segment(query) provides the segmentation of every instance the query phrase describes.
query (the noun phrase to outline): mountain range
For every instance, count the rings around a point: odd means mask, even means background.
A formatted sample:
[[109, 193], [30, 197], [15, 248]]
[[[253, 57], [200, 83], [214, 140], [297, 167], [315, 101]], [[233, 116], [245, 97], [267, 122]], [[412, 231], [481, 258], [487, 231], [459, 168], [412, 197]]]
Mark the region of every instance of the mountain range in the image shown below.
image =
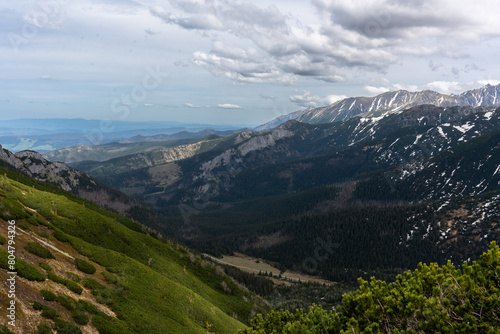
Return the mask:
[[[303, 262], [314, 254], [318, 239], [342, 246], [342, 259], [329, 257], [323, 267], [314, 268], [313, 272], [333, 280], [347, 281], [374, 274], [388, 279], [403, 269], [414, 266], [420, 261], [444, 261], [451, 258], [458, 262], [478, 255], [487, 248], [489, 240], [499, 237], [494, 222], [500, 218], [494, 204], [500, 187], [500, 155], [498, 151], [500, 124], [500, 107], [438, 107], [434, 105], [419, 105], [399, 112], [376, 117], [355, 117], [343, 122], [309, 124], [291, 120], [274, 129], [260, 132], [247, 131], [225, 137], [205, 138], [207, 150], [197, 153], [181, 147], [175, 148], [191, 155], [166, 160], [163, 151], [137, 154], [101, 162], [80, 162], [72, 165], [93, 175], [105, 183], [146, 202], [167, 217], [176, 237], [189, 246], [216, 255], [237, 251], [280, 263], [288, 268], [304, 271]], [[472, 234], [466, 229], [471, 219], [477, 222]], [[374, 248], [384, 256], [376, 257], [370, 255]], [[453, 244], [447, 242], [456, 236], [460, 242]], [[433, 237], [425, 236], [428, 228]]]
[[[256, 132], [272, 129], [290, 120], [296, 120], [303, 123], [314, 124], [327, 123], [346, 120], [358, 116], [366, 118], [379, 117], [400, 112], [413, 106], [427, 104], [444, 107], [453, 106], [493, 106], [500, 105], [499, 91], [500, 85], [496, 86], [487, 85], [479, 89], [468, 91], [458, 95], [446, 95], [431, 91], [410, 92], [406, 91], [387, 92], [371, 98], [361, 97], [344, 99], [326, 107], [305, 109], [281, 116], [252, 130]], [[91, 145], [79, 145], [70, 147], [75, 140], [82, 142], [80, 137], [71, 139], [69, 134], [63, 135], [67, 143], [66, 147], [46, 152], [46, 147], [50, 147], [52, 139], [37, 138], [37, 145], [44, 143], [49, 146], [37, 146], [45, 152], [44, 157], [53, 161], [59, 161], [67, 163], [76, 163], [82, 161], [103, 161], [130, 155], [136, 153], [143, 153], [162, 150], [167, 151], [178, 146], [193, 143], [210, 135], [222, 137], [249, 131], [248, 129], [228, 130], [215, 130], [207, 129], [199, 131], [183, 131], [175, 133], [170, 133], [165, 129], [166, 133], [150, 135], [138, 135], [126, 138], [120, 137], [113, 139], [106, 133], [99, 143]], [[25, 143], [30, 147], [36, 144], [30, 141]], [[123, 132], [112, 134], [118, 136], [123, 136]], [[17, 137], [13, 139], [17, 144], [19, 139]], [[134, 130], [146, 133], [146, 130]], [[3, 138], [4, 142], [9, 140]], [[131, 126], [126, 124], [121, 126]]]
[[289, 120], [293, 119], [305, 123], [316, 124], [347, 120], [353, 117], [360, 115], [367, 117], [376, 117], [398, 112], [416, 105], [431, 104], [441, 107], [460, 106], [496, 106], [500, 105], [500, 85], [493, 86], [488, 84], [481, 88], [467, 91], [460, 94], [443, 94], [433, 91], [427, 90], [415, 92], [411, 92], [404, 90], [386, 92], [374, 97], [359, 97], [347, 98], [336, 102], [328, 106], [316, 108], [310, 108], [302, 111], [298, 111], [278, 118], [256, 128], [260, 131], [273, 128]]
[[[35, 317], [38, 325], [49, 324], [54, 328], [76, 324], [90, 331], [105, 333], [162, 332], [175, 327], [174, 332], [234, 332], [244, 327], [257, 312], [266, 312], [270, 309], [261, 298], [235, 283], [237, 275], [246, 286], [265, 284], [253, 276], [237, 273], [232, 279], [202, 258], [198, 252], [216, 256], [240, 252], [272, 264], [283, 272], [290, 270], [348, 284], [374, 275], [391, 282], [401, 273], [428, 262], [460, 264], [478, 259], [500, 235], [500, 111], [496, 95], [500, 86], [487, 86], [459, 95], [444, 95], [428, 91], [413, 93], [402, 91], [385, 93], [373, 98], [356, 98], [340, 101], [328, 107], [298, 112], [276, 120], [264, 130], [201, 131], [196, 138], [187, 133], [132, 137], [112, 143], [65, 148], [43, 155], [33, 151], [11, 152], [0, 147], [0, 211], [1, 235], [6, 234], [8, 221], [14, 218], [22, 231], [20, 259], [31, 275], [51, 282], [42, 286], [22, 280], [23, 289], [31, 292], [21, 301], [24, 313]], [[72, 258], [79, 258], [96, 269], [96, 273], [82, 272]], [[54, 253], [56, 257], [40, 260], [41, 246]], [[42, 312], [59, 315], [47, 321]], [[139, 305], [144, 294], [150, 306]], [[54, 162], [46, 157], [64, 160], [70, 163]]]
[[409, 162], [418, 158], [424, 158], [499, 128], [500, 124], [498, 108], [492, 107], [453, 107], [445, 108], [427, 105], [410, 108], [403, 112], [376, 118], [354, 118], [347, 121], [315, 125], [291, 121], [267, 132], [245, 132], [222, 138], [206, 139], [204, 152], [194, 152], [190, 145], [175, 148], [175, 156], [169, 151], [157, 151], [132, 155], [101, 162], [84, 162], [72, 164], [77, 168], [97, 177], [106, 183], [127, 193], [136, 195], [154, 205], [158, 199], [171, 199], [173, 195], [177, 200], [184, 201], [209, 196], [213, 201], [220, 197], [233, 199], [259, 197], [265, 194], [275, 195], [343, 181], [359, 174]]

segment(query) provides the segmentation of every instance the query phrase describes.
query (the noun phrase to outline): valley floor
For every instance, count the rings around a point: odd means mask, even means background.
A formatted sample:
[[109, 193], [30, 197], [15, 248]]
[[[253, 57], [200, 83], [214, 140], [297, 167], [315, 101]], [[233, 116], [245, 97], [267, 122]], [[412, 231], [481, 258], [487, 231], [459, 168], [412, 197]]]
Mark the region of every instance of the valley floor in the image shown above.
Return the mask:
[[218, 263], [235, 267], [243, 271], [253, 274], [260, 274], [262, 275], [271, 273], [272, 277], [268, 277], [277, 285], [283, 284], [288, 285], [292, 285], [299, 282], [304, 283], [316, 283], [328, 285], [332, 285], [336, 283], [317, 276], [313, 276], [288, 270], [282, 271], [276, 266], [280, 264], [274, 264], [270, 262], [240, 253], [235, 252], [233, 256], [224, 255], [222, 259], [214, 257], [208, 254], [203, 254], [212, 260]]

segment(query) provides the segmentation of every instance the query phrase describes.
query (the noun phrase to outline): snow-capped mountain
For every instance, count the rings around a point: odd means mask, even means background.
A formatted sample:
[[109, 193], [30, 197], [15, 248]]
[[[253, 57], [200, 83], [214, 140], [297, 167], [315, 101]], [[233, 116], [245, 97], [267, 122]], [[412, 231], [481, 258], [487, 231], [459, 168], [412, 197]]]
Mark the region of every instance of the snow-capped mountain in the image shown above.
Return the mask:
[[494, 86], [488, 84], [481, 88], [464, 92], [457, 95], [453, 94], [449, 95], [428, 90], [416, 92], [411, 92], [403, 90], [388, 92], [372, 97], [354, 97], [338, 101], [328, 106], [306, 110], [301, 113], [297, 112], [290, 114], [288, 118], [283, 116], [261, 126], [257, 129], [262, 130], [273, 128], [291, 119], [295, 119], [304, 123], [317, 124], [338, 121], [344, 121], [359, 115], [366, 117], [376, 117], [393, 113], [398, 113], [408, 108], [419, 105], [426, 104], [430, 104], [441, 107], [460, 106], [500, 106], [500, 85]]

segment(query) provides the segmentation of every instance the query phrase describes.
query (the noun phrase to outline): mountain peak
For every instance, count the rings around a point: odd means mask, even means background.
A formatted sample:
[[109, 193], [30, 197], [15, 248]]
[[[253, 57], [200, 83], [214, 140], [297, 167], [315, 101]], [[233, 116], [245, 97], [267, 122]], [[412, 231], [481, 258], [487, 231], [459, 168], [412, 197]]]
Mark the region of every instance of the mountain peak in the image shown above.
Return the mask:
[[14, 154], [17, 157], [22, 160], [30, 159], [33, 160], [37, 160], [43, 163], [49, 162], [41, 155], [41, 154], [35, 151], [27, 150], [23, 151], [21, 151]]
[[480, 88], [467, 91], [457, 95], [453, 94], [444, 94], [431, 90], [427, 90], [412, 92], [405, 90], [391, 91], [385, 92], [373, 97], [353, 97], [338, 101], [328, 106], [311, 109], [293, 113], [279, 117], [255, 129], [262, 130], [270, 129], [290, 120], [294, 119], [301, 122], [313, 124], [326, 123], [338, 121], [344, 121], [357, 116], [370, 117], [377, 117], [400, 112], [405, 109], [422, 104], [428, 104], [440, 107], [463, 106], [469, 106], [473, 107], [484, 106], [500, 106], [500, 84], [495, 86], [488, 84]]

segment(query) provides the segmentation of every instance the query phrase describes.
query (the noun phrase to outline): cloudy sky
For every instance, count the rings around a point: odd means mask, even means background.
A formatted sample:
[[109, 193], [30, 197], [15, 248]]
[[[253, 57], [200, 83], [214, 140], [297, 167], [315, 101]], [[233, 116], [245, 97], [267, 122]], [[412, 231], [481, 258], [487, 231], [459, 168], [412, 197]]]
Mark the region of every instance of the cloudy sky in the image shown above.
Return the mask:
[[489, 83], [500, 84], [500, 2], [496, 0], [407, 0], [300, 0], [249, 1], [241, 0], [77, 0], [0, 0], [0, 119], [29, 118], [78, 118], [137, 121], [152, 120], [248, 125], [261, 124], [281, 115], [304, 108], [327, 105], [343, 97], [358, 96], [373, 96], [388, 90], [436, 90], [443, 93], [457, 93]]

